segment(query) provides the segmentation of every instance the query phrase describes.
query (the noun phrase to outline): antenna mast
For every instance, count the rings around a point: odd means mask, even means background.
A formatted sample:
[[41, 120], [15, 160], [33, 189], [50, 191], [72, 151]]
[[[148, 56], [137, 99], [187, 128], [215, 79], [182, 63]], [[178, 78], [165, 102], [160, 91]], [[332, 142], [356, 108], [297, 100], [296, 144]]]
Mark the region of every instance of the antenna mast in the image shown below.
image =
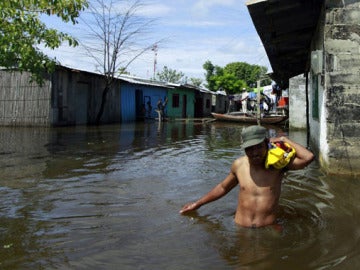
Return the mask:
[[153, 79], [155, 79], [156, 72], [157, 58], [157, 54], [158, 48], [157, 44], [154, 44], [152, 50], [154, 53], [154, 60], [153, 75]]

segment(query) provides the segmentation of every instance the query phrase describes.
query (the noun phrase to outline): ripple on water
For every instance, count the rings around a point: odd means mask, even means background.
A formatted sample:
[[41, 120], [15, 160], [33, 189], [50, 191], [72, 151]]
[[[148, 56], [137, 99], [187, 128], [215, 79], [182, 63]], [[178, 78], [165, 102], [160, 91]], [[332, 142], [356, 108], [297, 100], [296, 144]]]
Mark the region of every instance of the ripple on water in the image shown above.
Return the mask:
[[164, 126], [163, 132], [157, 130], [157, 125], [152, 123], [147, 132], [142, 132], [142, 125], [127, 129], [119, 135], [119, 128], [101, 127], [72, 130], [51, 129], [51, 134], [46, 131], [39, 141], [37, 134], [24, 141], [29, 136], [19, 136], [17, 142], [10, 137], [3, 140], [1, 179], [1, 239], [4, 247], [1, 263], [20, 269], [119, 269], [129, 270], [140, 269], [308, 269], [357, 269], [360, 264], [360, 188], [358, 180], [324, 176], [318, 168], [312, 164], [303, 170], [288, 173], [284, 181], [279, 210], [279, 226], [254, 229], [240, 228], [234, 224], [233, 219], [237, 201], [237, 190], [232, 191], [225, 197], [200, 209], [191, 215], [185, 216], [177, 214], [182, 204], [197, 198], [217, 184], [227, 173], [234, 158], [243, 154], [240, 149], [241, 125], [212, 124], [197, 126], [201, 131], [192, 132], [191, 124], [179, 125], [173, 123], [167, 127], [178, 126], [176, 134]]
[[187, 217], [193, 222], [194, 226], [201, 226], [207, 233], [208, 245], [215, 249], [222, 258], [227, 261], [229, 266], [246, 267], [253, 269], [332, 269], [338, 267], [342, 269], [353, 269], [351, 264], [346, 263], [351, 259], [360, 262], [358, 252], [360, 245], [360, 229], [354, 229], [359, 228], [360, 218], [359, 212], [340, 210], [346, 205], [347, 198], [338, 199], [327, 179], [307, 177], [297, 172], [288, 174], [284, 182], [283, 193], [280, 200], [279, 215], [278, 221], [282, 228], [280, 231], [273, 227], [254, 229], [239, 228], [233, 224], [233, 210], [228, 203], [214, 203], [214, 207], [208, 206], [201, 210], [201, 214], [193, 214]]

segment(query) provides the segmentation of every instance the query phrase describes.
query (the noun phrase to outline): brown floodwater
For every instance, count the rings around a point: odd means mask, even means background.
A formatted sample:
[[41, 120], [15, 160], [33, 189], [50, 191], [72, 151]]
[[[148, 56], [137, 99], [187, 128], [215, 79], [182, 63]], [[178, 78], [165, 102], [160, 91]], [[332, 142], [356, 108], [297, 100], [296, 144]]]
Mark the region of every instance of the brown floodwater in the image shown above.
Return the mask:
[[[0, 269], [120, 269], [124, 270], [159, 269], [358, 269], [360, 265], [360, 183], [357, 179], [323, 175], [316, 161], [304, 170], [291, 172], [286, 175], [280, 200], [279, 221], [284, 229], [280, 232], [270, 228], [248, 229], [237, 227], [233, 221], [238, 189], [234, 189], [225, 197], [203, 207], [191, 215], [184, 216], [177, 214], [182, 205], [201, 196], [226, 176], [233, 160], [244, 153], [240, 148], [242, 124], [206, 123], [189, 121], [164, 123], [152, 122], [92, 127], [50, 128], [0, 128]], [[306, 131], [289, 132], [279, 127], [269, 127], [269, 135], [285, 134], [302, 144], [306, 144]]]

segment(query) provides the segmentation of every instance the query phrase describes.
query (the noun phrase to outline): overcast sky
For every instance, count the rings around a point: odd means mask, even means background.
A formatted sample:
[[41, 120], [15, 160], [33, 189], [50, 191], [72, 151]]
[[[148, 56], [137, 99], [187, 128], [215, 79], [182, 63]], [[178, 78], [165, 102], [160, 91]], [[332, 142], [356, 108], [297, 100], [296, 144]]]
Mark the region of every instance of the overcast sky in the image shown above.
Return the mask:
[[[214, 64], [222, 67], [231, 62], [245, 62], [265, 66], [272, 70], [260, 39], [255, 29], [247, 8], [245, 4], [248, 0], [153, 0], [149, 1], [143, 0], [143, 2], [150, 3], [147, 7], [141, 10], [142, 15], [158, 19], [152, 30], [153, 40], [165, 39], [165, 41], [158, 45], [156, 71], [161, 71], [164, 66], [182, 72], [189, 78], [193, 77], [203, 79], [205, 71], [202, 66], [208, 59]], [[96, 65], [93, 60], [88, 58], [81, 52], [82, 48], [72, 48], [62, 47], [54, 51], [46, 51], [49, 55], [57, 58], [62, 65], [92, 72], [96, 70]], [[153, 77], [155, 54], [150, 50], [132, 63], [128, 70], [133, 75], [145, 78]], [[81, 25], [74, 26], [70, 25], [65, 26], [55, 19], [43, 18], [47, 25], [79, 37], [79, 30]]]

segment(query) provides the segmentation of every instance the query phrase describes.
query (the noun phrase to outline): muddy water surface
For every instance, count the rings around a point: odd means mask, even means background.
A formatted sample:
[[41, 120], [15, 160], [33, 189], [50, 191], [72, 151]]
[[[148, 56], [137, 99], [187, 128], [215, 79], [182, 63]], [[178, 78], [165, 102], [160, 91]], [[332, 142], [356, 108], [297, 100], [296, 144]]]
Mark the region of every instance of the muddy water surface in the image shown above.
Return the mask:
[[[120, 269], [124, 270], [155, 269], [358, 269], [360, 265], [360, 182], [356, 179], [326, 176], [320, 171], [316, 161], [303, 171], [289, 172], [285, 179], [281, 198], [279, 219], [284, 229], [280, 233], [269, 228], [259, 229], [246, 229], [237, 227], [233, 222], [238, 189], [232, 191], [224, 198], [203, 207], [190, 216], [182, 216], [177, 213], [183, 204], [199, 197], [210, 189], [226, 176], [233, 160], [243, 153], [239, 146], [243, 125], [189, 122], [170, 122], [160, 125], [156, 122], [116, 125], [100, 127], [44, 128], [0, 128], [0, 269]], [[270, 135], [286, 134], [302, 144], [306, 143], [306, 132], [288, 132], [280, 128], [270, 127]]]

